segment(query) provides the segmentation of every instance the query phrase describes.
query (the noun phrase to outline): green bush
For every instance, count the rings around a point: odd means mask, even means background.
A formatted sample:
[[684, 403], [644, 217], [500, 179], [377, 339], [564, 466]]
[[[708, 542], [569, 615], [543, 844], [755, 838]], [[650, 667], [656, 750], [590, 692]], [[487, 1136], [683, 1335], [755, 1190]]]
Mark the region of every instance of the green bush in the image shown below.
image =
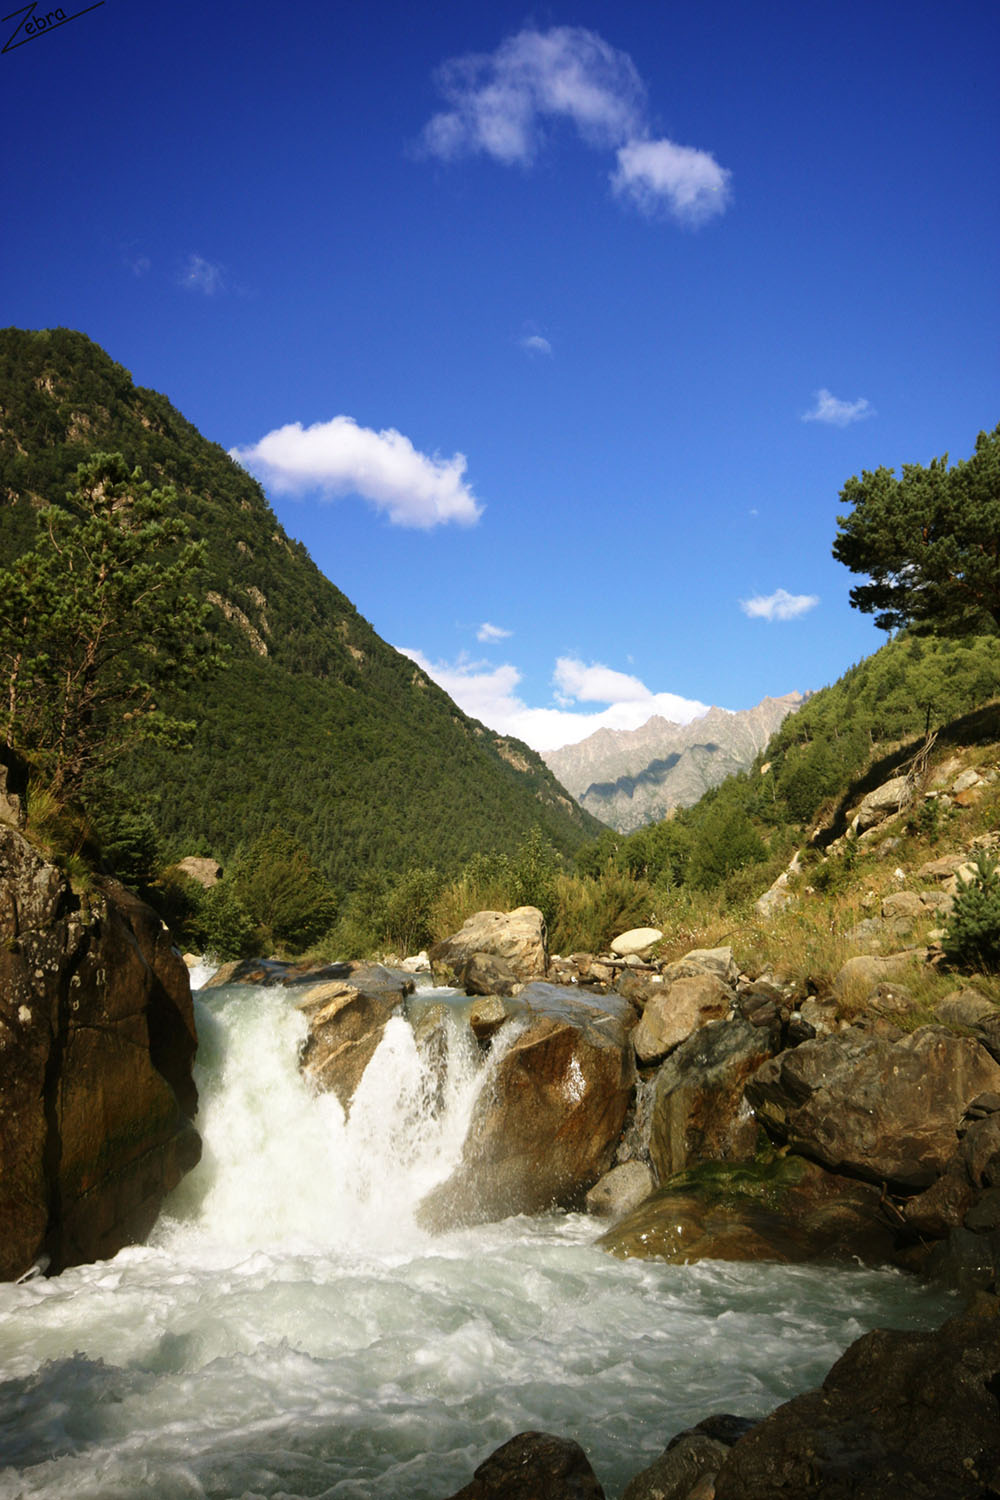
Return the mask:
[[416, 953], [427, 946], [433, 939], [433, 912], [442, 888], [442, 877], [435, 868], [413, 867], [408, 870], [393, 884], [386, 897], [380, 923], [382, 942], [401, 957]]
[[288, 833], [275, 827], [256, 841], [248, 853], [238, 861], [232, 877], [237, 897], [252, 921], [263, 932], [265, 946], [296, 952], [301, 951], [328, 930], [335, 916], [337, 903], [334, 891], [302, 845]]
[[944, 953], [949, 962], [960, 968], [994, 971], [1000, 968], [1000, 873], [996, 863], [980, 852], [976, 859], [976, 873], [971, 879], [960, 881], [943, 941]]
[[556, 911], [549, 927], [549, 947], [551, 952], [566, 955], [575, 952], [606, 952], [613, 938], [636, 927], [649, 925], [654, 904], [653, 887], [645, 880], [638, 880], [613, 867], [608, 867], [600, 877], [560, 875], [555, 882]]
[[205, 950], [222, 960], [252, 956], [257, 948], [258, 930], [233, 885], [224, 880], [208, 891], [202, 903], [199, 921]]

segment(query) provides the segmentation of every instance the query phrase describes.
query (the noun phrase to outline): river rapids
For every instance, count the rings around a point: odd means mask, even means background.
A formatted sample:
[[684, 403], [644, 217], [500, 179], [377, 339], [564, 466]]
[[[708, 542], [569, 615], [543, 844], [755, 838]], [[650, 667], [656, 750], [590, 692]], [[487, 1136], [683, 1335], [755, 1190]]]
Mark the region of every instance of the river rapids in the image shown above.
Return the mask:
[[392, 1019], [346, 1119], [335, 1097], [310, 1093], [296, 1068], [306, 1024], [281, 988], [222, 986], [197, 996], [203, 1161], [169, 1199], [150, 1244], [124, 1250], [113, 1260], [0, 1288], [0, 1500], [441, 1500], [469, 1481], [478, 1462], [520, 1430], [543, 1429], [580, 1441], [610, 1499], [684, 1427], [716, 1412], [756, 1416], [819, 1380], [848, 1343], [872, 1326], [929, 1327], [946, 1311], [942, 1298], [894, 1272], [704, 1263], [694, 1266], [615, 1260], [593, 1246], [600, 1228], [581, 1214], [520, 1218], [434, 1237], [416, 1225], [419, 1201], [455, 1166], [483, 1072], [478, 1052], [454, 1029], [443, 1091], [425, 1076], [407, 1021]]

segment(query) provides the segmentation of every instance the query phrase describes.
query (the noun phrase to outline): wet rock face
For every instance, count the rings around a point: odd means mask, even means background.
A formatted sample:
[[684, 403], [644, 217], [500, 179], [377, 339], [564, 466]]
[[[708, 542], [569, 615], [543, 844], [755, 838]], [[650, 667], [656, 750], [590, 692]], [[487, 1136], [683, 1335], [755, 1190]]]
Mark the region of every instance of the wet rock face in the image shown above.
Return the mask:
[[306, 986], [297, 1002], [309, 1021], [309, 1034], [300, 1060], [303, 1073], [319, 1090], [335, 1092], [346, 1112], [366, 1068], [380, 1043], [388, 1020], [401, 1009], [404, 998], [415, 990], [413, 979], [377, 965], [354, 968], [349, 978], [335, 978]]
[[715, 1482], [715, 1500], [772, 1500], [778, 1495], [821, 1500], [977, 1500], [997, 1493], [1000, 1469], [1000, 1305], [995, 1297], [982, 1297], [964, 1314], [950, 1320], [936, 1333], [872, 1332], [855, 1343], [833, 1367], [821, 1388], [787, 1402], [735, 1444], [719, 1468]]
[[147, 1236], [164, 1196], [200, 1156], [200, 1141], [191, 1123], [198, 1101], [191, 1071], [197, 1041], [187, 971], [156, 914], [116, 883], [97, 881], [84, 911], [63, 877], [13, 828], [0, 826], [0, 1278], [10, 1279], [24, 1273], [39, 1256], [50, 1256], [52, 1269], [112, 1256], [124, 1245]]
[[675, 1263], [692, 1263], [704, 1259], [798, 1263], [817, 1258], [884, 1264], [892, 1258], [895, 1233], [882, 1212], [880, 1191], [872, 1185], [837, 1176], [802, 1158], [787, 1157], [768, 1164], [708, 1163], [676, 1176], [598, 1240], [599, 1245], [620, 1258], [656, 1256]]
[[517, 998], [523, 1029], [503, 1054], [475, 1106], [460, 1164], [453, 1176], [424, 1200], [420, 1218], [432, 1228], [494, 1220], [513, 1214], [542, 1212], [554, 1206], [577, 1206], [586, 1192], [610, 1165], [630, 1101], [635, 1074], [628, 1034], [633, 1014], [627, 1002], [612, 996], [587, 1000], [575, 990], [541, 983], [527, 986]]

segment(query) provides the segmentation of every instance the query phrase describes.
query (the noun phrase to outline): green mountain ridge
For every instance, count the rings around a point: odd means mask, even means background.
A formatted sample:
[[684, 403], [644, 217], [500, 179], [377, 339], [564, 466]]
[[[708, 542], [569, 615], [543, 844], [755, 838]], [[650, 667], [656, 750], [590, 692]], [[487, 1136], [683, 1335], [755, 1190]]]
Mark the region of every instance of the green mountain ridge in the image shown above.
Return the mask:
[[207, 543], [208, 563], [200, 586], [217, 611], [215, 629], [231, 650], [230, 667], [189, 694], [177, 693], [168, 707], [200, 725], [192, 749], [182, 754], [146, 746], [120, 765], [114, 782], [122, 798], [149, 810], [174, 856], [204, 848], [223, 860], [276, 824], [300, 839], [329, 877], [348, 888], [369, 872], [399, 870], [422, 861], [453, 869], [481, 850], [511, 851], [536, 825], [558, 850], [569, 853], [603, 826], [575, 804], [534, 750], [471, 719], [415, 664], [389, 646], [280, 525], [259, 485], [217, 444], [208, 441], [161, 394], [135, 386], [129, 373], [82, 333], [64, 329], [37, 332], [0, 329], [0, 567], [33, 543], [37, 507], [63, 499], [79, 463], [97, 451], [118, 452], [155, 485], [172, 484], [193, 533]]

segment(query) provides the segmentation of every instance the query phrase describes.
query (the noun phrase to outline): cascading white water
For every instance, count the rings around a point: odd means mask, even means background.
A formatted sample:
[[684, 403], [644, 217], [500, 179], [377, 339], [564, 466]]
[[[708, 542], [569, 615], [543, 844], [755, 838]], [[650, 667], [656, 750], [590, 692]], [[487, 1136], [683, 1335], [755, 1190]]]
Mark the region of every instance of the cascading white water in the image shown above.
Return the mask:
[[610, 1498], [684, 1426], [723, 1409], [754, 1416], [818, 1380], [845, 1345], [870, 1325], [930, 1326], [942, 1316], [942, 1300], [894, 1273], [702, 1263], [693, 1267], [616, 1261], [594, 1248], [595, 1225], [579, 1214], [512, 1220], [435, 1238], [420, 1229], [414, 1215], [421, 1198], [456, 1163], [481, 1077], [476, 1050], [453, 1031], [443, 1083], [424, 1068], [406, 1020], [393, 1019], [363, 1079], [347, 1121], [334, 1096], [311, 1094], [296, 1069], [303, 1024], [283, 989], [227, 987], [207, 992], [199, 1008], [202, 1163], [172, 1196], [151, 1244], [124, 1251], [112, 1261], [0, 1291], [0, 1500], [306, 1500], [439, 1500], [464, 1484], [483, 1457], [519, 1430], [538, 1427], [580, 1440]]

